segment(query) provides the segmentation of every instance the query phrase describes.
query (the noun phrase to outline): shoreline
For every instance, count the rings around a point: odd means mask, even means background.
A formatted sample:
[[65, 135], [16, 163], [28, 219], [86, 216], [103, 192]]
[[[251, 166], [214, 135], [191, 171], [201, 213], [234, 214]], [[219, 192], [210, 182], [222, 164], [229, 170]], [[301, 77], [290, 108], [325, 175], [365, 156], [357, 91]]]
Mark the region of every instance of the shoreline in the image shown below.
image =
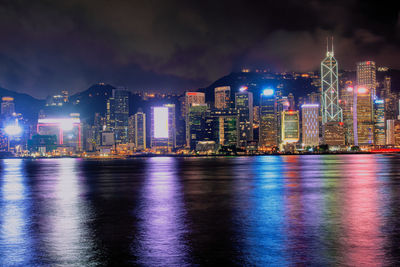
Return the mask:
[[378, 154], [391, 155], [400, 154], [400, 152], [336, 152], [330, 153], [281, 153], [259, 154], [246, 154], [242, 155], [238, 154], [234, 155], [219, 154], [209, 155], [194, 155], [172, 154], [146, 154], [123, 156], [97, 157], [91, 157], [69, 156], [47, 157], [20, 157], [16, 156], [0, 157], [0, 159], [46, 159], [69, 158], [73, 158], [89, 160], [125, 160], [135, 158], [141, 158], [164, 157], [191, 158], [202, 158], [225, 157], [247, 157], [270, 156], [292, 156], [315, 155], [339, 155], [372, 154]]

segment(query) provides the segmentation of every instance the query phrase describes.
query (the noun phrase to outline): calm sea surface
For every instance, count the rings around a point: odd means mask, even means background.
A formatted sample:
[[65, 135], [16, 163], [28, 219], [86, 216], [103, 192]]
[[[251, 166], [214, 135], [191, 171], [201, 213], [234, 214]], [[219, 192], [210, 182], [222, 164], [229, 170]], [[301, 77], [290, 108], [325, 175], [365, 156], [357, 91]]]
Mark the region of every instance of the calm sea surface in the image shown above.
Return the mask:
[[309, 265], [319, 266], [336, 265], [361, 266], [400, 265], [400, 155], [306, 155], [302, 156], [279, 156], [200, 158], [177, 158], [163, 157], [97, 161], [77, 159], [47, 159], [33, 160], [9, 159], [0, 161], [0, 266], [123, 266], [128, 265], [151, 266], [218, 265], [276, 266]]

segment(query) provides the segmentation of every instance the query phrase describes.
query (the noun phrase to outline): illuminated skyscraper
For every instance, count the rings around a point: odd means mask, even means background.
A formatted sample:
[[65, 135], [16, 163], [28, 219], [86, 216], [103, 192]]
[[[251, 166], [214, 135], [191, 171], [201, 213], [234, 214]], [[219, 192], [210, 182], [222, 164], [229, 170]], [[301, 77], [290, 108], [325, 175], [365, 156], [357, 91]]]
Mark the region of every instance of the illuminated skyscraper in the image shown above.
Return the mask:
[[130, 93], [127, 89], [123, 88], [113, 89], [113, 93], [112, 97], [108, 99], [107, 104], [107, 112], [106, 116], [107, 126], [107, 130], [114, 132], [116, 144], [126, 144], [129, 140], [128, 136], [129, 118], [129, 97]]
[[220, 87], [216, 87], [215, 90], [215, 101], [214, 105], [215, 109], [226, 109], [230, 108], [230, 97], [231, 93], [230, 90], [230, 86], [224, 86]]
[[345, 138], [344, 123], [340, 122], [327, 122], [327, 123], [323, 125], [324, 136], [323, 139], [323, 143], [328, 145], [331, 146], [344, 146], [345, 144]]
[[339, 105], [339, 98], [338, 75], [338, 64], [334, 56], [333, 43], [331, 52], [327, 47], [327, 55], [325, 59], [321, 63], [321, 76], [322, 96], [321, 98], [322, 124], [329, 122], [342, 122], [342, 110]]
[[146, 150], [146, 114], [141, 111], [143, 110], [139, 109], [137, 113], [134, 116], [135, 129], [134, 133], [135, 135], [135, 144], [136, 150], [143, 151], [141, 150]]
[[381, 98], [385, 98], [390, 96], [391, 92], [391, 77], [387, 76], [384, 77], [382, 92], [381, 93]]
[[289, 109], [290, 109], [294, 110], [296, 107], [294, 96], [292, 93], [289, 93], [289, 95], [287, 97], [289, 104]]
[[375, 100], [376, 94], [376, 84], [377, 86], [376, 77], [376, 66], [374, 61], [366, 61], [362, 62], [357, 63], [357, 86], [366, 88], [370, 91], [371, 97], [371, 106], [373, 103], [374, 98]]
[[381, 99], [384, 99], [385, 109], [385, 120], [389, 120], [390, 119], [392, 120], [397, 119], [397, 110], [400, 110], [397, 106], [397, 101], [398, 99], [395, 93], [392, 93], [391, 88], [391, 78], [387, 76], [385, 76], [383, 85], [384, 85], [382, 90], [381, 93]]
[[282, 114], [282, 129], [281, 133], [282, 137], [281, 139], [283, 144], [293, 143], [297, 143], [299, 140], [299, 111], [291, 110], [287, 110], [289, 111], [283, 111]]
[[130, 115], [128, 119], [128, 143], [135, 144], [135, 117], [134, 115]]
[[373, 114], [373, 110], [371, 104], [371, 91], [364, 87], [356, 87], [353, 102], [357, 104], [354, 106], [353, 110], [354, 118], [353, 116], [354, 128], [354, 141], [355, 145], [364, 146], [373, 145], [374, 131]]
[[164, 104], [163, 106], [155, 107], [151, 107], [151, 145], [152, 149], [162, 152], [171, 152], [175, 149], [176, 145], [176, 136], [175, 113], [175, 104]]
[[347, 82], [345, 86], [341, 89], [341, 100], [340, 105], [342, 109], [343, 113], [343, 119], [345, 135], [345, 144], [348, 145], [353, 145], [354, 143], [353, 122], [353, 115], [354, 89], [351, 82]]
[[397, 147], [400, 147], [400, 120], [394, 120], [393, 137], [393, 145]]
[[394, 132], [395, 120], [390, 119], [386, 121], [386, 145], [394, 145], [395, 143], [394, 136]]
[[187, 92], [185, 93], [184, 110], [184, 114], [186, 115], [189, 111], [189, 107], [193, 104], [204, 104], [205, 102], [205, 93], [201, 92]]
[[235, 107], [238, 113], [238, 127], [237, 131], [238, 137], [238, 147], [246, 148], [247, 142], [253, 140], [253, 94], [247, 91], [247, 88], [243, 87], [239, 92], [235, 94]]
[[318, 146], [319, 144], [319, 117], [318, 119], [319, 111], [319, 105], [317, 104], [304, 104], [301, 106], [302, 112], [302, 143], [306, 146]]
[[1, 115], [4, 117], [11, 117], [15, 111], [14, 100], [14, 98], [13, 97], [5, 96], [6, 97], [2, 97], [1, 110]]
[[374, 141], [375, 145], [379, 146], [383, 146], [386, 142], [385, 137], [385, 112], [384, 108], [385, 108], [384, 100], [378, 99], [377, 98], [374, 102], [375, 106], [374, 111], [375, 109], [374, 124]]
[[275, 98], [276, 100], [276, 108], [277, 134], [278, 138], [277, 139], [277, 143], [278, 145], [282, 142], [281, 137], [281, 128], [282, 124], [281, 122], [282, 116], [282, 112], [285, 111], [289, 110], [290, 105], [289, 101], [287, 97], [277, 93]]
[[113, 90], [113, 95], [115, 107], [114, 111], [115, 113], [114, 120], [115, 118], [115, 125], [114, 129], [116, 144], [123, 144], [128, 143], [128, 135], [129, 113], [129, 98], [130, 92], [125, 88], [118, 88]]
[[222, 146], [237, 146], [237, 131], [238, 117], [236, 109], [226, 109], [224, 110], [215, 110], [211, 113], [215, 119], [216, 124], [214, 124], [214, 129], [218, 129], [218, 143]]
[[275, 91], [272, 89], [264, 89], [260, 97], [260, 114], [259, 118], [260, 122], [259, 133], [259, 145], [260, 149], [265, 150], [272, 150], [278, 146], [278, 133], [276, 111], [276, 106]]
[[208, 104], [198, 104], [194, 103], [189, 106], [189, 109], [187, 114], [186, 127], [186, 138], [187, 146], [192, 150], [196, 149], [197, 142], [206, 140], [207, 138], [205, 129], [206, 127], [205, 125], [208, 107]]

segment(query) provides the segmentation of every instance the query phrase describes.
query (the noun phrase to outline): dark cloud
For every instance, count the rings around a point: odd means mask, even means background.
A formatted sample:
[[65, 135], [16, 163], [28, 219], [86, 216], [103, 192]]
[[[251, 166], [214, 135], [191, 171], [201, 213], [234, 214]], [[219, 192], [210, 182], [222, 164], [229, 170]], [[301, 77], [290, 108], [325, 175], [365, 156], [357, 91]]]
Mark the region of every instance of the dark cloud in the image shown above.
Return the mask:
[[334, 35], [337, 59], [343, 68], [353, 69], [357, 61], [367, 59], [376, 60], [378, 64], [400, 69], [399, 35], [400, 31], [399, 5], [383, 1], [371, 3], [363, 1], [234, 1], [170, 1], [85, 0], [54, 1], [48, 0], [26, 1], [0, 1], [0, 86], [32, 94], [39, 97], [65, 89], [76, 92], [96, 82], [103, 82], [126, 86], [133, 90], [157, 90], [166, 89], [179, 90], [204, 86], [223, 75], [240, 66], [265, 66], [275, 70], [307, 71], [316, 69], [325, 53], [325, 36]]

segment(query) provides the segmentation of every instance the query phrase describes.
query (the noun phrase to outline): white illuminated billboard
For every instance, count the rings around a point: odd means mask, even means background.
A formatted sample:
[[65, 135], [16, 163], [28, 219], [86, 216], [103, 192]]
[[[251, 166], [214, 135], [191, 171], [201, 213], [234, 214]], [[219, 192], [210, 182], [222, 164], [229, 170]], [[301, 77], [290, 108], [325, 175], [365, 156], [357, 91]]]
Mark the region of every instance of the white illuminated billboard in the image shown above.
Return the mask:
[[155, 107], [153, 108], [154, 132], [154, 138], [167, 138], [169, 137], [168, 132], [168, 108], [166, 107]]

